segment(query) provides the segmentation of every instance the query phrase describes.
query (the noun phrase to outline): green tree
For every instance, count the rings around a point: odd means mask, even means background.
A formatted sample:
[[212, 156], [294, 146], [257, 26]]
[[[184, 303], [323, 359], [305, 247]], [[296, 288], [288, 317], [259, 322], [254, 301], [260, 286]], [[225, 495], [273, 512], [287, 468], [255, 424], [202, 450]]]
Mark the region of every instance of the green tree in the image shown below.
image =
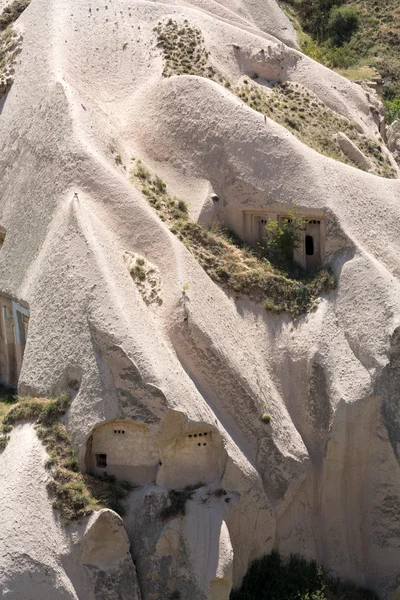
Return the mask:
[[293, 260], [293, 251], [300, 245], [307, 220], [299, 214], [295, 203], [292, 209], [288, 211], [287, 215], [282, 219], [281, 223], [277, 220], [269, 220], [266, 226], [269, 237], [267, 244], [267, 252], [272, 261], [281, 264]]

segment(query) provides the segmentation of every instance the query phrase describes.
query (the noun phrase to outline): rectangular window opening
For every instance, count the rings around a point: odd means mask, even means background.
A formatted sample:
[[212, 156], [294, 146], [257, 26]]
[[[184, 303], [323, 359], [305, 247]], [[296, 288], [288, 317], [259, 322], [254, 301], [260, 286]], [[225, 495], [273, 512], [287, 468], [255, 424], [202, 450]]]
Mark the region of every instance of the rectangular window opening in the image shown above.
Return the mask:
[[106, 468], [107, 466], [107, 455], [105, 454], [96, 454], [96, 466], [100, 468]]

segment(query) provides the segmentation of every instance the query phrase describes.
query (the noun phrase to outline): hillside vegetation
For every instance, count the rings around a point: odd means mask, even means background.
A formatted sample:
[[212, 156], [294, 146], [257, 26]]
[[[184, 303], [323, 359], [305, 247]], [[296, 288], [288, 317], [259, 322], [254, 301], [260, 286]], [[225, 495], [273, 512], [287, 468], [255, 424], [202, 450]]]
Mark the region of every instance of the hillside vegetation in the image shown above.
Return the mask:
[[299, 43], [303, 52], [352, 79], [368, 79], [378, 73], [385, 79], [384, 92], [384, 99], [389, 123], [400, 116], [400, 4], [397, 0], [287, 0], [281, 4], [294, 23], [297, 30]]
[[[163, 74], [166, 78], [173, 75], [194, 75], [208, 78], [226, 87], [254, 110], [281, 124], [304, 143], [324, 155], [359, 168], [359, 164], [344, 154], [337, 139], [338, 132], [345, 133], [367, 158], [371, 166], [371, 171], [380, 176], [390, 178], [396, 175], [382, 147], [378, 142], [359, 133], [353, 123], [339, 116], [302, 85], [285, 82], [274, 86], [263, 80], [245, 78], [238, 85], [234, 85], [224, 76], [209, 64], [209, 54], [203, 37], [198, 28], [191, 26], [187, 20], [180, 24], [171, 18], [166, 22], [160, 22], [154, 29], [157, 35], [158, 46], [162, 49], [165, 60]], [[260, 48], [260, 53], [265, 53], [264, 48]]]
[[369, 591], [360, 589], [350, 583], [344, 582], [332, 577], [320, 566], [314, 561], [308, 562], [299, 556], [292, 556], [288, 562], [284, 562], [276, 551], [254, 562], [244, 578], [241, 588], [232, 592], [230, 598], [232, 600], [340, 600], [377, 600], [375, 595]]
[[46, 468], [49, 469], [50, 477], [47, 484], [48, 491], [52, 498], [53, 507], [59, 511], [63, 519], [67, 521], [81, 518], [96, 510], [103, 508], [111, 508], [120, 514], [124, 513], [123, 499], [127, 496], [131, 488], [130, 483], [117, 481], [114, 477], [105, 475], [101, 477], [81, 473], [72, 447], [71, 437], [65, 425], [60, 421], [70, 405], [70, 398], [65, 394], [55, 399], [24, 397], [16, 395], [11, 391], [0, 386], [0, 449], [4, 449], [8, 443], [12, 429], [20, 421], [30, 421], [35, 423], [36, 432], [48, 453]]
[[[316, 307], [319, 296], [336, 288], [337, 284], [336, 278], [328, 267], [324, 267], [314, 273], [308, 273], [292, 262], [281, 265], [274, 264], [266, 249], [260, 247], [256, 250], [239, 241], [234, 234], [216, 226], [210, 230], [189, 219], [186, 202], [169, 196], [165, 182], [157, 176], [153, 176], [138, 159], [132, 173], [132, 182], [138, 187], [159, 216], [198, 261], [212, 280], [231, 292], [245, 294], [254, 301], [262, 303], [265, 309], [276, 314], [286, 312], [295, 317]], [[146, 277], [140, 261], [131, 270], [131, 275], [136, 281]]]

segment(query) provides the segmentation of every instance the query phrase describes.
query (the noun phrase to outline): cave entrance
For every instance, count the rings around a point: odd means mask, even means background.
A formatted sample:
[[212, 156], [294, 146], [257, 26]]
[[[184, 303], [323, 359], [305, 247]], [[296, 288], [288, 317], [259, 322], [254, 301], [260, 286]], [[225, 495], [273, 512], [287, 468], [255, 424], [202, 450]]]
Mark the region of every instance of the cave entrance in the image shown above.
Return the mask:
[[307, 222], [305, 228], [304, 236], [305, 244], [304, 242], [306, 270], [313, 271], [317, 269], [321, 266], [321, 220], [313, 219]]
[[6, 295], [0, 293], [0, 380], [2, 384], [8, 387], [15, 387], [17, 386], [22, 364], [28, 332], [29, 312], [28, 304], [18, 301]]

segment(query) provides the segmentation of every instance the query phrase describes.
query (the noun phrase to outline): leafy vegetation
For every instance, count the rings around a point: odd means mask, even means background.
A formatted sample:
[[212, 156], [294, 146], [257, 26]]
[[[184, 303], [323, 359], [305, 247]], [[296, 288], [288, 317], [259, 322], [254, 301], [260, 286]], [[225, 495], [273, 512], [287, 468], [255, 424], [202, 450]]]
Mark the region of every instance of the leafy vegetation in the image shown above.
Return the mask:
[[298, 39], [303, 51], [331, 68], [341, 69], [341, 73], [355, 79], [363, 72], [368, 79], [377, 72], [386, 80], [383, 90], [388, 122], [400, 117], [400, 6], [398, 0], [385, 0], [381, 2], [374, 0], [285, 0], [282, 4], [297, 28]]
[[270, 258], [276, 265], [283, 261], [283, 265], [292, 258], [293, 253], [299, 246], [301, 242], [304, 229], [308, 220], [299, 214], [295, 204], [292, 209], [287, 212], [287, 216], [281, 225], [278, 220], [269, 220], [266, 226], [266, 230], [270, 235], [267, 242], [267, 251]]
[[230, 600], [377, 600], [375, 595], [371, 592], [360, 589], [350, 583], [345, 583], [335, 578], [330, 577], [328, 573], [314, 561], [309, 562], [298, 556], [292, 556], [288, 562], [284, 562], [276, 551], [254, 562], [248, 571], [239, 590], [231, 591]]
[[265, 424], [270, 424], [271, 420], [271, 415], [268, 413], [263, 413], [261, 417], [261, 421]]
[[31, 0], [15, 0], [8, 6], [6, 6], [0, 15], [0, 32], [7, 28], [10, 24], [14, 23], [17, 19], [27, 7], [30, 3]]
[[253, 300], [262, 303], [266, 310], [276, 313], [288, 312], [296, 316], [309, 310], [315, 306], [320, 295], [336, 288], [336, 278], [328, 268], [323, 268], [315, 273], [308, 273], [292, 262], [275, 266], [267, 256], [269, 249], [261, 247], [255, 249], [245, 244], [233, 234], [216, 225], [212, 229], [207, 229], [192, 221], [188, 215], [186, 203], [170, 197], [165, 186], [161, 186], [139, 160], [132, 173], [134, 182], [138, 184], [142, 192], [161, 218], [194, 256], [212, 279], [224, 288], [233, 292], [245, 294]]
[[105, 507], [111, 508], [122, 514], [124, 509], [121, 501], [129, 493], [131, 486], [126, 482], [119, 482], [113, 477], [108, 476], [98, 477], [80, 473], [73, 450], [70, 436], [65, 426], [59, 421], [68, 408], [71, 399], [66, 395], [62, 395], [58, 398], [52, 399], [12, 396], [12, 393], [2, 390], [0, 404], [1, 434], [0, 443], [3, 447], [8, 443], [10, 431], [17, 422], [23, 420], [35, 420], [37, 434], [49, 454], [46, 464], [51, 473], [51, 477], [47, 485], [49, 492], [53, 498], [53, 507], [60, 511], [61, 516], [66, 520], [78, 519], [89, 514], [93, 511]]

